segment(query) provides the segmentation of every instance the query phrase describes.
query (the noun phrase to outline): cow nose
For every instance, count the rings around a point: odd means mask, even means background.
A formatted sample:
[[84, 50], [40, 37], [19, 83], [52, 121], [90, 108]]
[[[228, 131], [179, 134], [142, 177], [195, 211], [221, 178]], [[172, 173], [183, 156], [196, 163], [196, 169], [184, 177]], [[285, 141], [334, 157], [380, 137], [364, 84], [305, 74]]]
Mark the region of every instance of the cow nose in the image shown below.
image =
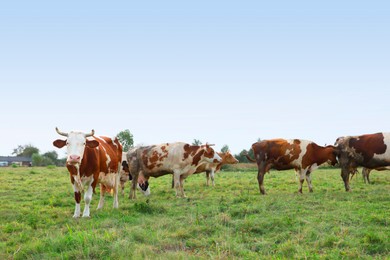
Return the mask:
[[79, 162], [80, 160], [80, 156], [78, 155], [70, 155], [69, 160], [70, 158], [70, 162]]

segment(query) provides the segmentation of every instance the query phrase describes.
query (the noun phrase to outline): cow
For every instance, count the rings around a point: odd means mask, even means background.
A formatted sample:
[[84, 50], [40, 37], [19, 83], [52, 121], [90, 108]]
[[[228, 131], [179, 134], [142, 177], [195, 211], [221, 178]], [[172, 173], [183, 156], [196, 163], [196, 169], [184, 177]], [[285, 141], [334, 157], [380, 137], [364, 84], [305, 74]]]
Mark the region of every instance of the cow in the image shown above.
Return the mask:
[[334, 146], [330, 145], [323, 147], [311, 141], [298, 139], [292, 139], [288, 140], [284, 139], [272, 139], [270, 140], [265, 140], [252, 144], [252, 149], [254, 153], [255, 159], [252, 159], [247, 153], [246, 156], [250, 162], [257, 162], [258, 170], [258, 176], [257, 176], [260, 192], [262, 195], [266, 194], [263, 183], [264, 176], [270, 169], [283, 170], [294, 169], [300, 178], [299, 189], [299, 193], [302, 193], [302, 185], [306, 177], [306, 179], [310, 193], [313, 191], [310, 174], [322, 164], [327, 162], [332, 165], [337, 164], [336, 150]]
[[[120, 182], [122, 197], [124, 194], [125, 184], [130, 180], [132, 180], [132, 175], [131, 177], [129, 166], [127, 160], [127, 154], [128, 153], [124, 152], [122, 154], [122, 165], [120, 173]], [[150, 190], [148, 181], [147, 181], [143, 183], [138, 183], [137, 187], [145, 196], [149, 196], [150, 194]]]
[[[220, 170], [223, 165], [230, 164], [235, 164], [239, 162], [229, 151], [225, 152], [217, 152], [217, 153], [221, 158], [222, 161], [219, 163], [208, 163], [200, 165], [196, 170], [194, 174], [197, 174], [205, 172], [206, 174], [206, 185], [209, 186], [210, 175], [211, 176], [212, 184], [212, 186], [215, 186], [214, 177], [214, 173]], [[172, 178], [172, 189], [174, 186], [174, 181]]]
[[344, 136], [336, 139], [335, 144], [338, 150], [338, 157], [341, 170], [341, 176], [344, 182], [345, 188], [346, 191], [350, 191], [349, 176], [355, 172], [359, 166], [371, 169], [377, 169], [375, 168], [390, 166], [390, 133], [385, 133], [379, 132], [379, 133], [359, 135], [360, 136]]
[[206, 163], [217, 163], [221, 162], [221, 157], [208, 144], [199, 146], [189, 144], [181, 142], [177, 142], [146, 146], [142, 146], [128, 152], [127, 159], [132, 177], [132, 183], [129, 197], [132, 199], [136, 199], [135, 188], [138, 183], [142, 184], [149, 180], [150, 177], [159, 177], [168, 174], [173, 174], [177, 197], [186, 197], [184, 190], [184, 180], [190, 175], [194, 173], [199, 166]]
[[388, 167], [380, 167], [373, 169], [363, 167], [362, 170], [362, 175], [364, 182], [369, 184], [370, 182], [369, 176], [371, 171], [373, 170], [382, 171], [386, 170], [390, 170], [390, 166], [386, 166]]
[[70, 174], [71, 182], [73, 186], [75, 199], [75, 209], [73, 217], [76, 218], [80, 217], [80, 210], [81, 194], [84, 190], [84, 186], [87, 186], [84, 196], [85, 206], [82, 217], [90, 217], [90, 203], [97, 184], [100, 183], [100, 200], [97, 208], [102, 209], [104, 202], [104, 195], [107, 190], [113, 189], [114, 197], [113, 207], [118, 209], [118, 189], [121, 165], [122, 147], [117, 138], [111, 138], [103, 136], [94, 136], [94, 130], [87, 134], [82, 132], [72, 131], [68, 133], [62, 132], [56, 127], [57, 134], [67, 137], [66, 140], [57, 139], [52, 143], [55, 147], [60, 148], [67, 147], [67, 155], [66, 166]]

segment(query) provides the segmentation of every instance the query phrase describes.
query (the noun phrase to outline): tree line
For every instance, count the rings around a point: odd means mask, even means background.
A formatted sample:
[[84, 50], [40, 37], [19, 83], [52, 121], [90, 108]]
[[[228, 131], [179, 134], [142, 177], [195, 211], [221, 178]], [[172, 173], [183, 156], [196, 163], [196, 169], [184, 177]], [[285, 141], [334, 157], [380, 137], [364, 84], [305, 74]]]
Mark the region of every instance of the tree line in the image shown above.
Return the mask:
[[[12, 154], [18, 156], [23, 157], [27, 157], [32, 159], [32, 166], [46, 166], [50, 165], [61, 166], [65, 166], [66, 162], [66, 158], [58, 158], [58, 154], [55, 150], [41, 154], [38, 148], [30, 144], [26, 145], [18, 145], [18, 147], [13, 150]], [[119, 140], [123, 146], [123, 151], [126, 152], [133, 147], [134, 142], [134, 138], [129, 129], [119, 132], [116, 136]], [[239, 153], [234, 155], [237, 160], [241, 163], [247, 163], [249, 162], [245, 155], [245, 154], [249, 154], [250, 158], [254, 158], [252, 149], [244, 149]], [[202, 142], [198, 139], [194, 139], [191, 145], [202, 145]], [[226, 143], [221, 149], [221, 152], [225, 152], [229, 151], [229, 147]], [[257, 140], [260, 141], [260, 139]]]

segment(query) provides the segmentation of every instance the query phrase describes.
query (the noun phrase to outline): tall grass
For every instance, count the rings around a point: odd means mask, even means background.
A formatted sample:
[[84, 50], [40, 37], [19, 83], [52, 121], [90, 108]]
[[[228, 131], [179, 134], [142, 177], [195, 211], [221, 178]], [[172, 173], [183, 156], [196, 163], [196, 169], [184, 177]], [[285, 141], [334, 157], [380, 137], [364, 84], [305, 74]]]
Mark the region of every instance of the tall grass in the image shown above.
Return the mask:
[[293, 171], [273, 172], [265, 176], [265, 185], [268, 195], [260, 196], [255, 171], [225, 172], [217, 173], [215, 187], [206, 187], [204, 174], [190, 176], [185, 183], [186, 194], [190, 198], [176, 199], [171, 188], [171, 175], [151, 180], [152, 195], [144, 198], [139, 192], [137, 201], [130, 201], [128, 197], [128, 185], [125, 197], [121, 197], [119, 209], [112, 209], [112, 197], [108, 196], [103, 210], [96, 211], [99, 195], [95, 194], [92, 201], [91, 218], [73, 219], [74, 196], [66, 168], [0, 168], [0, 219], [0, 259], [43, 259], [104, 258], [121, 259], [138, 258], [157, 259], [238, 258], [251, 259], [324, 258], [328, 259], [349, 258], [388, 258], [390, 253], [389, 211], [390, 207], [390, 172], [373, 172], [371, 185], [365, 185], [359, 175], [352, 180], [352, 192], [346, 193], [338, 169], [319, 169], [313, 173], [314, 193], [308, 193], [306, 186], [302, 195], [297, 193], [298, 185]]

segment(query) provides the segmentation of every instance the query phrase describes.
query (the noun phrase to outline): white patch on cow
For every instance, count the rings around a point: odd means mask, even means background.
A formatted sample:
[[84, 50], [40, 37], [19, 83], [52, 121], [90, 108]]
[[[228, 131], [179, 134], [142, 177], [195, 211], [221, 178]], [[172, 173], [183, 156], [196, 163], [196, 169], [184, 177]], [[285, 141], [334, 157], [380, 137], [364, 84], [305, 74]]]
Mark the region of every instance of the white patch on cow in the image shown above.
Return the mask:
[[113, 144], [116, 148], [117, 149], [119, 149], [119, 147], [117, 143], [114, 141], [116, 141], [116, 137], [112, 137], [111, 139]]
[[75, 205], [75, 209], [73, 217], [75, 218], [79, 218], [80, 216], [81, 211], [80, 208], [80, 203], [76, 203]]
[[93, 182], [93, 175], [89, 176], [82, 176], [81, 178], [83, 185], [85, 185], [89, 183], [92, 184]]
[[309, 167], [309, 171], [311, 172], [317, 169], [318, 169], [319, 165], [318, 166], [316, 162], [315, 164], [314, 164]]
[[104, 185], [109, 188], [114, 188], [115, 186], [116, 179], [117, 175], [117, 173], [109, 173], [107, 174], [103, 172], [100, 172], [99, 175], [99, 183], [100, 183]]
[[93, 189], [90, 183], [88, 187], [88, 188], [84, 195], [85, 205], [85, 207], [83, 213], [83, 217], [90, 217], [90, 203], [92, 199]]
[[97, 136], [94, 137], [97, 139], [99, 139], [100, 142], [107, 144], [107, 142], [105, 141], [106, 140]]
[[[307, 150], [307, 146], [313, 142], [305, 140], [300, 140], [300, 149], [301, 151], [298, 158], [291, 163], [292, 165], [300, 167], [302, 166], [302, 160], [304, 155], [306, 154]], [[290, 144], [294, 145], [294, 140], [287, 140]]]
[[293, 156], [294, 155], [290, 152], [293, 150], [287, 149], [286, 148], [285, 156], [287, 156], [287, 154], [290, 158], [290, 160]]
[[385, 153], [381, 154], [374, 154], [374, 159], [378, 159], [384, 161], [388, 161], [386, 162], [390, 163], [390, 133], [383, 133], [384, 138], [384, 142], [387, 147]]
[[109, 167], [111, 160], [110, 156], [107, 154], [106, 155], [107, 158], [106, 163], [108, 170], [109, 168]]

